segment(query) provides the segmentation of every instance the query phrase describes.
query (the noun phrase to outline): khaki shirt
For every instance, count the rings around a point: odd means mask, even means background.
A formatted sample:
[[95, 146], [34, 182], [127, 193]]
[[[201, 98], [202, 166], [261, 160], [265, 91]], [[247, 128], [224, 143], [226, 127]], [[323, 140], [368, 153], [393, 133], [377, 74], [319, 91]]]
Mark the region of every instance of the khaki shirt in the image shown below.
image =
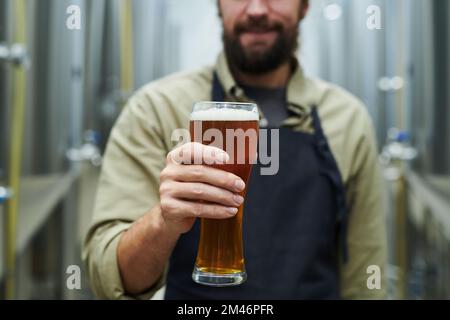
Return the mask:
[[[92, 225], [84, 243], [83, 253], [92, 286], [98, 298], [125, 299], [129, 298], [148, 299], [165, 283], [165, 276], [148, 292], [138, 297], [127, 296], [122, 285], [117, 262], [116, 249], [121, 234], [130, 227], [133, 222], [146, 213], [159, 202], [159, 175], [164, 167], [167, 153], [177, 145], [170, 140], [173, 129], [188, 128], [190, 115], [194, 102], [211, 100], [212, 76], [215, 68], [226, 93], [238, 100], [248, 100], [241, 89], [237, 86], [231, 74], [225, 57], [222, 52], [215, 67], [207, 67], [194, 72], [176, 74], [151, 83], [140, 90], [130, 99], [112, 131], [105, 155], [96, 201]], [[384, 298], [386, 293], [385, 269], [387, 260], [384, 209], [382, 198], [381, 176], [378, 161], [373, 126], [366, 109], [360, 101], [342, 89], [320, 80], [306, 77], [299, 65], [289, 81], [287, 93], [288, 108], [293, 114], [284, 124], [297, 130], [312, 132], [311, 106], [317, 106], [322, 125], [339, 168], [346, 188], [347, 201], [350, 212], [347, 238], [348, 244], [349, 262], [340, 265], [340, 283], [342, 298], [350, 299]], [[370, 290], [367, 285], [370, 275], [367, 270], [372, 264], [381, 267], [381, 289]]]

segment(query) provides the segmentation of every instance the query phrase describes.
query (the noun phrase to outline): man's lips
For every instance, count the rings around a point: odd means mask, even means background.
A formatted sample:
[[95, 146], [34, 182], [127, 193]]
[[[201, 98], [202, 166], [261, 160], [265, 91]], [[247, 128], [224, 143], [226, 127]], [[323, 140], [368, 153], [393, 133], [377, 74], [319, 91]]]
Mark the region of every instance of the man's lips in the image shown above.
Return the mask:
[[264, 43], [273, 42], [277, 36], [278, 32], [273, 30], [247, 30], [249, 31], [245, 31], [241, 32], [240, 37], [241, 40], [244, 45], [258, 43]]

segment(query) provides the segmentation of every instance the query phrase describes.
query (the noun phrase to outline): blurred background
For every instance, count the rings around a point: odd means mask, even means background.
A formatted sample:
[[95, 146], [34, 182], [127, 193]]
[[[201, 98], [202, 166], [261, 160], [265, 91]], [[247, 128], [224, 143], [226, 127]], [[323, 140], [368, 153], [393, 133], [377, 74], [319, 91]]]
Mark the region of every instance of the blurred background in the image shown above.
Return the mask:
[[[221, 28], [214, 0], [0, 0], [0, 298], [17, 299], [93, 299], [80, 257], [82, 239], [88, 228], [103, 151], [112, 125], [132, 92], [148, 82], [173, 72], [193, 69], [214, 62], [221, 48]], [[347, 89], [365, 102], [376, 126], [381, 161], [387, 186], [387, 224], [389, 236], [389, 298], [394, 299], [450, 299], [450, 0], [311, 0], [312, 10], [302, 25], [300, 59], [307, 73], [335, 83]], [[381, 29], [370, 30], [366, 24], [374, 5], [381, 9]], [[81, 16], [81, 29], [68, 29], [67, 20], [79, 7]], [[68, 285], [69, 276], [78, 269], [69, 266], [80, 266], [81, 290]]]

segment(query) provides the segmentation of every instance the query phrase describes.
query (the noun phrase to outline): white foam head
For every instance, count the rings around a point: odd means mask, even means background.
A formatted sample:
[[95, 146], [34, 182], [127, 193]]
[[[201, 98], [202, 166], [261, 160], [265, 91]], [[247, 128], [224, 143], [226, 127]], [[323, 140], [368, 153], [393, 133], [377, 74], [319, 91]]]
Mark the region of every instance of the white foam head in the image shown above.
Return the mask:
[[249, 105], [247, 106], [253, 106], [252, 110], [239, 109], [227, 108], [213, 108], [201, 110], [195, 110], [191, 115], [191, 121], [259, 121], [259, 115], [256, 105]]

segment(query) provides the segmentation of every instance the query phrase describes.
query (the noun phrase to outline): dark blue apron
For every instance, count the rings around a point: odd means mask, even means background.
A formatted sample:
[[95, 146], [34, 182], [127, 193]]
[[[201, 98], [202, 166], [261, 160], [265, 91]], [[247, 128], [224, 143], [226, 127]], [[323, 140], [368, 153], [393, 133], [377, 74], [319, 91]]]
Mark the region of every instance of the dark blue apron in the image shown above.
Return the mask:
[[[338, 269], [340, 248], [346, 261], [345, 231], [347, 215], [345, 192], [340, 173], [325, 136], [318, 116], [317, 109], [313, 107], [311, 115], [313, 120], [314, 134], [298, 132], [288, 128], [280, 128], [280, 163], [278, 175], [263, 177], [260, 173], [261, 164], [254, 166], [245, 203], [243, 221], [243, 238], [246, 269], [248, 277], [245, 283], [237, 287], [214, 288], [196, 284], [191, 277], [196, 257], [201, 222], [196, 222], [192, 230], [180, 238], [171, 256], [165, 298], [173, 300], [186, 299], [339, 299]], [[225, 101], [225, 96], [217, 75], [214, 75], [212, 101]]]

